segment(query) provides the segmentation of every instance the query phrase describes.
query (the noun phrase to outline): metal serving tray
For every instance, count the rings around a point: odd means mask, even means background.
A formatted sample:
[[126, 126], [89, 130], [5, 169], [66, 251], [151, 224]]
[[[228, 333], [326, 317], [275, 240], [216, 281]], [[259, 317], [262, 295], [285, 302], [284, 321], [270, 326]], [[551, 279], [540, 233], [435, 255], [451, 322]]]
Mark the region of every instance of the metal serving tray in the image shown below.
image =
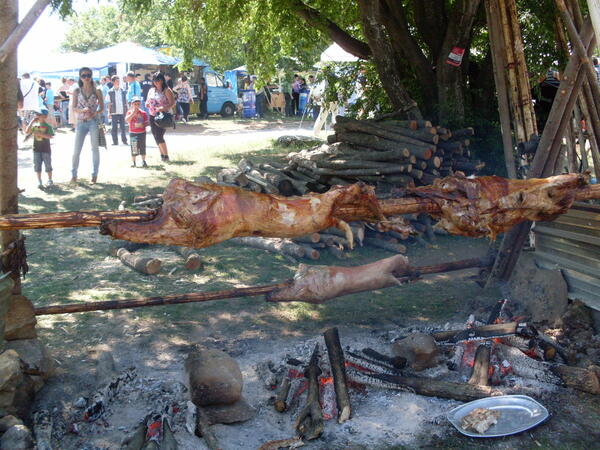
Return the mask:
[[[477, 400], [464, 404], [453, 409], [448, 413], [447, 417], [457, 430], [463, 434], [472, 437], [500, 437], [515, 434], [529, 429], [540, 424], [549, 417], [549, 413], [545, 407], [529, 396], [521, 395], [504, 395], [506, 396], [489, 397]], [[498, 419], [498, 422], [490, 427], [482, 434], [468, 430], [463, 429], [461, 425], [461, 419], [476, 408], [485, 408], [499, 411], [501, 415]]]

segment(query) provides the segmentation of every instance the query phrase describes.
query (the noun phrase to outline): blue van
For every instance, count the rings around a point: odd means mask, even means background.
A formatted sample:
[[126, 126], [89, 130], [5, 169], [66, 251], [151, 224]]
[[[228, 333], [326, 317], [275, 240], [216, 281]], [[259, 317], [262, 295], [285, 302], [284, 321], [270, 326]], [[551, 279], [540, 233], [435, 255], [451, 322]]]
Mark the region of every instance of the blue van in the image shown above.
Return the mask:
[[[230, 84], [224, 81], [220, 75], [213, 71], [205, 71], [204, 74], [208, 89], [208, 99], [207, 106], [208, 114], [219, 114], [223, 117], [229, 117], [233, 116], [237, 109], [238, 98], [237, 93], [230, 88]], [[193, 88], [195, 97], [194, 98], [195, 103], [191, 105], [190, 114], [199, 114], [199, 105], [197, 101], [198, 95], [198, 85], [194, 83]]]

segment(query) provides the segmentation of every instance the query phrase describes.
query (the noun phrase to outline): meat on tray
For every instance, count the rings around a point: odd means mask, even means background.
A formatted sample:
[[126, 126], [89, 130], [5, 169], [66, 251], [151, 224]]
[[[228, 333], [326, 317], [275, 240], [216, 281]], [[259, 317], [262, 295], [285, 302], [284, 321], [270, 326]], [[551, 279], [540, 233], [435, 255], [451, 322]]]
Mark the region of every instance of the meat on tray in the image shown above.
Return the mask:
[[474, 431], [480, 434], [484, 433], [493, 425], [497, 423], [501, 414], [500, 411], [484, 408], [477, 408], [461, 419], [461, 427], [468, 431]]

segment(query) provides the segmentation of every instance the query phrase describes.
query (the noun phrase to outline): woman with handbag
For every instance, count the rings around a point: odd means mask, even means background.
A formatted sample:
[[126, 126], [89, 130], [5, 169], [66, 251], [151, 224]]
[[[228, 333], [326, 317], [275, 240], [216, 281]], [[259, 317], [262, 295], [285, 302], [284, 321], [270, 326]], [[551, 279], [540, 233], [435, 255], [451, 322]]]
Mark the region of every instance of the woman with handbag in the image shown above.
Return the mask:
[[90, 136], [92, 151], [92, 158], [93, 162], [91, 182], [93, 184], [97, 183], [98, 171], [100, 162], [99, 145], [99, 116], [102, 112], [104, 108], [103, 98], [101, 90], [97, 88], [92, 78], [92, 70], [86, 67], [79, 69], [79, 77], [78, 86], [73, 92], [71, 98], [74, 114], [77, 120], [76, 125], [76, 132], [74, 149], [72, 161], [72, 177], [71, 182], [76, 184], [80, 155], [85, 139], [88, 133]]
[[169, 161], [168, 149], [164, 137], [166, 129], [174, 124], [172, 113], [170, 111], [175, 104], [175, 100], [173, 92], [168, 86], [164, 74], [157, 72], [152, 77], [153, 86], [148, 93], [146, 103], [149, 113], [151, 130], [160, 152], [162, 161]]

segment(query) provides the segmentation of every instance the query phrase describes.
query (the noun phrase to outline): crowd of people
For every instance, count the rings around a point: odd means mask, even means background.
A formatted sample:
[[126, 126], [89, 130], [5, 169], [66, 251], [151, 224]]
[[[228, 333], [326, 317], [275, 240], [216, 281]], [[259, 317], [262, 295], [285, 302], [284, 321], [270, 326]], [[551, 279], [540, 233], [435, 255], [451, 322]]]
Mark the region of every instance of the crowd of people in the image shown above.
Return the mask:
[[[188, 121], [191, 105], [198, 100], [200, 118], [207, 118], [208, 87], [204, 78], [199, 79], [196, 96], [187, 76], [183, 74], [174, 82], [170, 75], [159, 72], [142, 76], [130, 71], [124, 78], [117, 75], [104, 76], [94, 81], [92, 69], [85, 67], [80, 69], [78, 79], [64, 77], [57, 88], [41, 79], [33, 79], [25, 72], [19, 82], [20, 99], [19, 114], [21, 129], [27, 138], [33, 136], [34, 166], [40, 188], [44, 188], [41, 175], [43, 166], [48, 178], [45, 186], [52, 186], [51, 140], [57, 127], [64, 127], [75, 132], [71, 169], [71, 183], [77, 183], [78, 177], [80, 156], [88, 136], [92, 154], [91, 184], [97, 184], [100, 164], [100, 146], [106, 146], [105, 126], [110, 125], [112, 145], [128, 145], [131, 151], [132, 167], [138, 167], [137, 156], [141, 159], [141, 167], [148, 167], [146, 160], [146, 130], [148, 126], [158, 147], [162, 162], [169, 162], [169, 153], [164, 134], [168, 128], [173, 127], [176, 120]], [[285, 100], [284, 115], [291, 117], [301, 114], [300, 94], [318, 90], [314, 75], [309, 75], [308, 80], [296, 74], [291, 83], [285, 81], [278, 87]], [[271, 91], [266, 84], [257, 94], [257, 111], [262, 118], [267, 103], [271, 101]], [[316, 120], [320, 108], [318, 96], [311, 95], [307, 107]], [[248, 77], [248, 88], [253, 88], [257, 77]]]
[[52, 186], [51, 140], [58, 126], [68, 127], [75, 132], [71, 171], [71, 183], [77, 183], [80, 157], [88, 134], [92, 155], [91, 184], [97, 184], [100, 164], [99, 146], [105, 140], [104, 125], [111, 124], [112, 145], [118, 145], [119, 131], [122, 144], [131, 146], [132, 167], [136, 167], [137, 156], [141, 156], [141, 167], [148, 167], [146, 161], [146, 129], [149, 125], [163, 162], [169, 162], [169, 152], [164, 136], [167, 129], [174, 126], [174, 118], [171, 111], [177, 106], [183, 119], [187, 120], [189, 105], [193, 100], [193, 93], [186, 77], [182, 76], [175, 87], [179, 94], [177, 102], [171, 79], [161, 72], [147, 74], [141, 82], [134, 72], [130, 72], [122, 79], [117, 75], [102, 77], [97, 83], [93, 78], [93, 71], [85, 66], [79, 70], [78, 80], [63, 77], [62, 84], [55, 93], [50, 82], [31, 79], [30, 74], [23, 74], [19, 84], [19, 117], [25, 138], [33, 137], [34, 168], [40, 188], [44, 188], [42, 177], [42, 166], [48, 177], [46, 186]]

